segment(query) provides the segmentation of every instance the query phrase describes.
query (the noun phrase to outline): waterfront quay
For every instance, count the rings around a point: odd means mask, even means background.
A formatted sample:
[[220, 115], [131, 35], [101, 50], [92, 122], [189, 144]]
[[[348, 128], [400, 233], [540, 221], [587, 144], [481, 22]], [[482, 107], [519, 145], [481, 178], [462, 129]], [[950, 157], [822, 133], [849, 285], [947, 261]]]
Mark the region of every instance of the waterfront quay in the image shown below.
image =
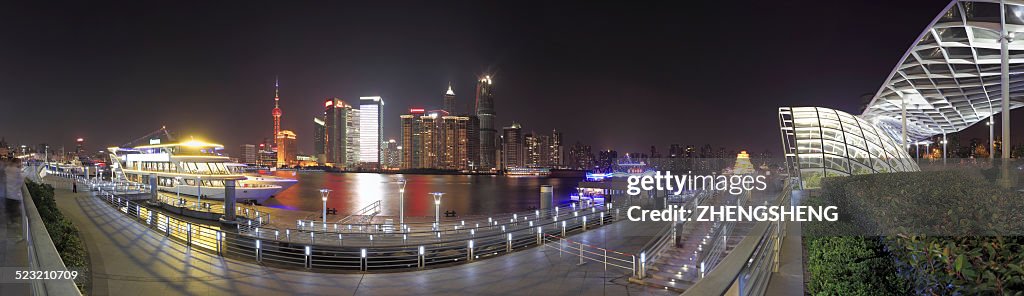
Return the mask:
[[[149, 295], [207, 295], [213, 293], [256, 295], [447, 295], [470, 294], [540, 295], [619, 295], [634, 294], [667, 295], [674, 294], [664, 290], [626, 282], [633, 272], [590, 262], [580, 266], [578, 259], [554, 247], [555, 243], [547, 242], [548, 248], [517, 248], [507, 255], [443, 268], [405, 269], [411, 272], [361, 273], [333, 273], [322, 269], [282, 268], [266, 260], [260, 262], [238, 256], [222, 255], [206, 249], [200, 243], [185, 244], [172, 224], [172, 236], [136, 219], [128, 219], [127, 206], [114, 207], [96, 191], [91, 194], [80, 185], [78, 194], [58, 184], [55, 192], [59, 208], [78, 226], [88, 247], [93, 268], [93, 287], [90, 294]], [[601, 246], [609, 250], [636, 253], [651, 237], [651, 229], [641, 223], [609, 223], [583, 233], [570, 231], [565, 239]], [[50, 177], [44, 181], [52, 184], [60, 179]]]
[[[620, 220], [625, 213], [612, 205], [565, 206], [525, 213], [515, 213], [461, 220], [446, 219], [437, 223], [409, 220], [405, 226], [387, 230], [380, 224], [373, 224], [374, 219], [358, 219], [361, 223], [342, 224], [297, 220], [297, 227], [277, 228], [240, 215], [235, 223], [216, 225], [197, 223], [160, 210], [154, 210], [139, 199], [135, 193], [115, 190], [118, 184], [91, 184], [87, 186], [95, 196], [131, 219], [143, 224], [156, 232], [180, 241], [189, 246], [219, 255], [286, 268], [344, 271], [359, 271], [416, 269], [470, 262], [485, 258], [508, 254], [572, 234], [589, 230]], [[635, 271], [636, 258], [631, 258], [628, 268]], [[279, 216], [272, 221], [282, 221]]]

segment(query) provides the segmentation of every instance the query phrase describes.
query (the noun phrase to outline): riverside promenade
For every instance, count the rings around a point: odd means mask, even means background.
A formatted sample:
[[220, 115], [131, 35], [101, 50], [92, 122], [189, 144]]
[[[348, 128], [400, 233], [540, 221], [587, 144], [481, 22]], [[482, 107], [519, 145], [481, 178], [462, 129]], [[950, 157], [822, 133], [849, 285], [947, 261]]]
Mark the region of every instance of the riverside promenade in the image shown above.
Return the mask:
[[[387, 273], [324, 273], [272, 268], [254, 263], [240, 261], [190, 249], [124, 216], [98, 198], [85, 193], [74, 193], [59, 187], [56, 191], [57, 206], [81, 231], [89, 252], [93, 272], [92, 295], [207, 295], [216, 293], [250, 295], [447, 295], [473, 294], [538, 295], [668, 295], [666, 291], [630, 284], [625, 280], [631, 273], [622, 270], [608, 269], [597, 263], [578, 264], [578, 257], [563, 255], [556, 249], [544, 246], [532, 248], [493, 258], [454, 266], [414, 271]], [[595, 229], [567, 238], [622, 252], [632, 252], [642, 247], [657, 230], [648, 224], [623, 221]]]

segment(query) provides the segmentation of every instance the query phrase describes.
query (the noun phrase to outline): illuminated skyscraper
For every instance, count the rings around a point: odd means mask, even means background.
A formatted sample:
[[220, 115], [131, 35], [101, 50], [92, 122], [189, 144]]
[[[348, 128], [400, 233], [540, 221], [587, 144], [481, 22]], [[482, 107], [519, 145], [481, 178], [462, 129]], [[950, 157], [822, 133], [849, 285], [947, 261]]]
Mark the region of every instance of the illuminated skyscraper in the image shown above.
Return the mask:
[[486, 75], [478, 81], [476, 92], [476, 114], [479, 120], [480, 154], [480, 163], [479, 168], [483, 170], [495, 169], [496, 151], [496, 137], [497, 137], [495, 121], [496, 114], [494, 106], [493, 85], [493, 81], [489, 75]]
[[479, 169], [480, 159], [480, 151], [479, 120], [477, 116], [467, 116], [468, 120], [467, 123], [466, 134], [467, 142], [466, 146], [467, 154], [467, 169], [475, 171]]
[[455, 108], [455, 94], [452, 88], [450, 82], [448, 88], [443, 97], [443, 109], [453, 115], [457, 115]]
[[402, 148], [399, 144], [395, 139], [390, 139], [383, 143], [382, 146], [383, 153], [382, 154], [382, 168], [389, 169], [396, 169], [401, 168], [401, 157]]
[[460, 170], [464, 170], [468, 169], [467, 136], [468, 126], [470, 119], [464, 116], [443, 116], [443, 129], [443, 141], [442, 146], [439, 152], [441, 155], [441, 167], [445, 169]]
[[324, 119], [325, 127], [325, 162], [329, 165], [336, 167], [348, 169], [353, 168], [358, 160], [358, 140], [359, 133], [358, 126], [358, 111], [338, 98], [329, 98], [324, 102], [325, 110], [325, 115]]
[[408, 114], [401, 115], [402, 138], [401, 143], [403, 148], [401, 151], [402, 155], [401, 166], [402, 169], [411, 169], [420, 168], [422, 155], [424, 151], [421, 134], [422, 126], [420, 119], [424, 113], [424, 109], [420, 108], [412, 108]]
[[276, 136], [277, 149], [277, 166], [294, 166], [296, 163], [296, 157], [297, 153], [296, 148], [296, 140], [297, 138], [295, 133], [289, 130], [283, 130]]
[[565, 166], [564, 155], [564, 147], [562, 143], [562, 133], [556, 130], [552, 130], [552, 134], [548, 143], [548, 162], [547, 166], [558, 168], [561, 168]]
[[84, 138], [76, 138], [75, 154], [80, 157], [85, 156], [86, 152], [85, 142]]
[[359, 122], [359, 162], [379, 169], [381, 160], [381, 150], [380, 145], [383, 138], [383, 101], [381, 97], [377, 96], [360, 97]]
[[326, 139], [326, 130], [325, 121], [320, 118], [314, 117], [313, 121], [314, 123], [314, 135], [313, 139], [314, 149], [314, 157], [316, 158], [319, 165], [324, 165], [326, 161], [325, 159]]
[[524, 167], [524, 138], [522, 133], [521, 126], [517, 123], [513, 123], [512, 125], [503, 129], [503, 152], [502, 154], [504, 158], [502, 162], [504, 169], [520, 167]]

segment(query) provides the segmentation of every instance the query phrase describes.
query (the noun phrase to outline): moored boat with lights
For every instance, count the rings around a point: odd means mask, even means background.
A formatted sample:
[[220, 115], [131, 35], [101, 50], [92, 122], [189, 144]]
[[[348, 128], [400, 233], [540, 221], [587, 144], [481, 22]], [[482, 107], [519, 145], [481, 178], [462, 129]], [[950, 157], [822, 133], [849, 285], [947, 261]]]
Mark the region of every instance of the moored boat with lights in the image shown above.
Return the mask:
[[115, 147], [108, 148], [116, 177], [133, 182], [148, 183], [148, 176], [157, 176], [157, 183], [159, 191], [192, 196], [200, 196], [205, 199], [224, 200], [225, 181], [235, 181], [237, 200], [261, 203], [283, 190], [282, 186], [252, 182], [245, 175], [233, 172], [228, 168], [229, 158], [221, 155], [223, 145], [193, 140], [176, 143], [143, 145], [129, 148]]

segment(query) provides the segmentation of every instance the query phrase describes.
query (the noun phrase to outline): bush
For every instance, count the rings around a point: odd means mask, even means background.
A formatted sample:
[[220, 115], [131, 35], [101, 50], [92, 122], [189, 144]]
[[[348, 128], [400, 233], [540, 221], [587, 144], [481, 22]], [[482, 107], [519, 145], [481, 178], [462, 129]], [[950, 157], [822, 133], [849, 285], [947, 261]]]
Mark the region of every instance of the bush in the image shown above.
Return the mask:
[[52, 186], [45, 184], [36, 183], [29, 180], [26, 184], [33, 201], [54, 244], [65, 265], [70, 269], [75, 268], [83, 270], [88, 267], [87, 255], [84, 243], [81, 240], [77, 228], [61, 213], [57, 207]]
[[866, 237], [835, 236], [831, 237], [808, 237], [806, 245], [808, 256], [807, 269], [811, 276], [808, 286], [809, 295], [905, 295], [909, 293], [909, 285], [898, 276], [893, 260], [878, 237]]
[[[807, 224], [806, 232], [818, 235], [885, 234], [881, 239], [863, 236], [839, 237], [809, 237], [807, 247], [809, 257], [808, 268], [813, 272], [809, 289], [853, 289], [861, 286], [835, 284], [823, 286], [836, 279], [868, 279], [867, 283], [889, 279], [894, 273], [905, 280], [913, 293], [932, 295], [1020, 295], [1024, 288], [1024, 212], [1024, 194], [1011, 189], [1003, 188], [981, 177], [986, 172], [950, 171], [890, 173], [824, 179], [820, 196], [811, 198], [808, 202], [839, 206], [841, 223], [817, 222]], [[870, 254], [885, 255], [894, 267], [889, 269], [855, 265], [843, 269], [840, 262], [850, 263], [847, 256], [855, 256], [854, 263], [863, 263], [862, 258], [872, 258]], [[829, 249], [844, 249], [835, 252]]]

